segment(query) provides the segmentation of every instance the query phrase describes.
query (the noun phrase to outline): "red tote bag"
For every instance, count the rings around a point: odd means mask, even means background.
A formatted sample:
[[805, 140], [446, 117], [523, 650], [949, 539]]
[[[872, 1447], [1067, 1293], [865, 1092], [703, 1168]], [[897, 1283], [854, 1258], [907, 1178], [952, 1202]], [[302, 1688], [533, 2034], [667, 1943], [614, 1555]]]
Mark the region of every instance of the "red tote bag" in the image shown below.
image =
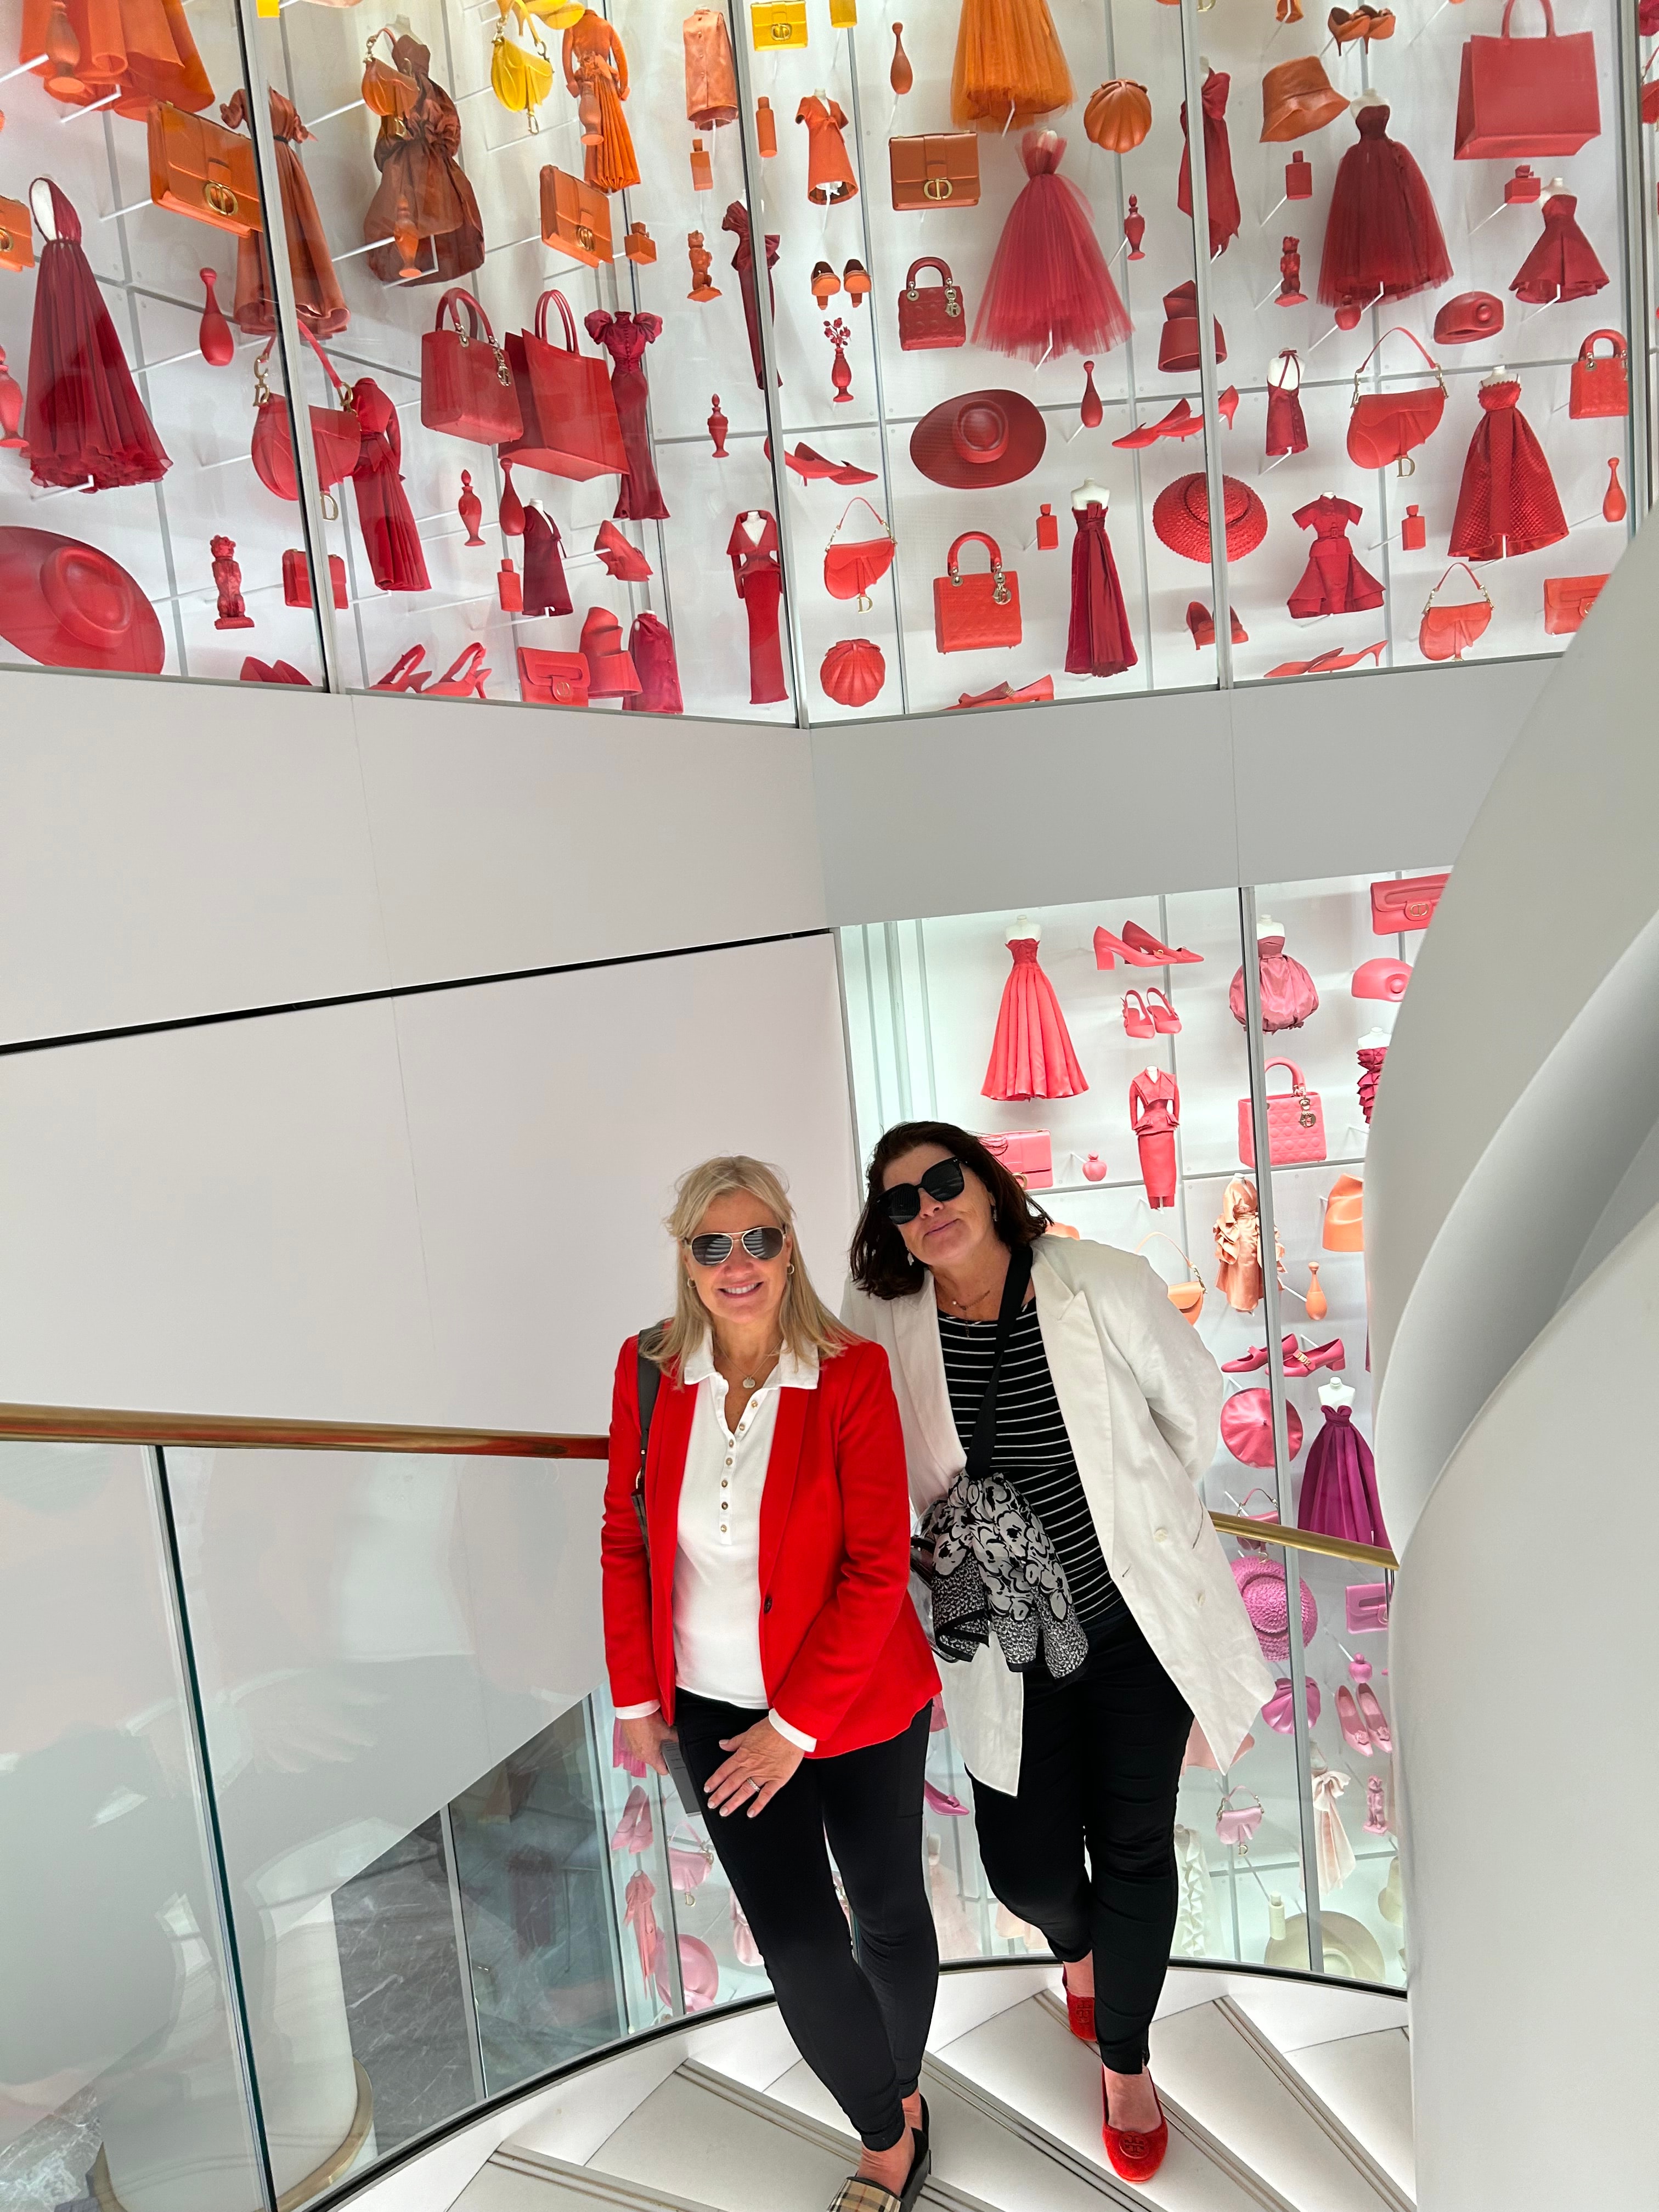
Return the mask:
[[[578, 481], [625, 471], [627, 465], [619, 419], [605, 361], [578, 353], [574, 321], [568, 301], [557, 289], [548, 289], [538, 300], [533, 332], [507, 333], [507, 351], [522, 397], [523, 436], [503, 451], [501, 459], [541, 471]], [[549, 301], [556, 302], [563, 325], [565, 342], [562, 347], [547, 342], [546, 327]]]
[[1511, 38], [1510, 21], [1516, 0], [1506, 0], [1499, 36], [1471, 36], [1463, 46], [1456, 124], [1455, 159], [1465, 160], [1571, 155], [1601, 131], [1594, 38], [1589, 32], [1558, 35], [1551, 0], [1542, 0], [1547, 28], [1544, 38]]
[[422, 343], [421, 416], [423, 427], [486, 446], [497, 446], [520, 438], [523, 427], [514, 374], [482, 307], [471, 293], [458, 286], [446, 291], [440, 301], [434, 329], [423, 334]]

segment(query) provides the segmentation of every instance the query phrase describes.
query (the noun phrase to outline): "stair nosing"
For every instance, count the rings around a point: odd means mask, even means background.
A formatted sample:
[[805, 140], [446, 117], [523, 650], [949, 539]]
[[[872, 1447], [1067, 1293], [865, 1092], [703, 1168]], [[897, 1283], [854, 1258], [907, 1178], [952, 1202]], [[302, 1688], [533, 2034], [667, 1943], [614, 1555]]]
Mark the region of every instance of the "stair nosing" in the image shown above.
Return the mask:
[[1293, 2059], [1279, 2050], [1249, 2016], [1229, 1995], [1212, 2000], [1219, 2013], [1310, 2118], [1375, 2191], [1390, 2212], [1416, 2212], [1415, 2203], [1295, 2067]]
[[607, 2169], [574, 2162], [510, 2142], [501, 2144], [485, 2163], [577, 2190], [610, 2203], [633, 2208], [633, 2212], [717, 2212], [702, 2201], [612, 2174]]

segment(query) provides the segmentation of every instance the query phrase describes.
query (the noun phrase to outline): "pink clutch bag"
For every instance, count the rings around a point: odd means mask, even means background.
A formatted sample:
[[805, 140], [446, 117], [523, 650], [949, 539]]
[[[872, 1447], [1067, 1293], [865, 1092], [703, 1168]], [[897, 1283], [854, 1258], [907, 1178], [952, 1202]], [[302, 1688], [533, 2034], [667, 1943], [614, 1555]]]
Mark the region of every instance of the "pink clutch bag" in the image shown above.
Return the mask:
[[1389, 1624], [1389, 1590], [1386, 1583], [1351, 1584], [1345, 1589], [1346, 1628], [1351, 1634], [1386, 1630]]
[[1373, 933], [1386, 935], [1427, 928], [1450, 876], [1449, 871], [1420, 878], [1374, 881], [1370, 890]]
[[980, 1142], [1006, 1167], [1026, 1189], [1038, 1189], [1053, 1187], [1051, 1137], [1046, 1130], [981, 1133]]
[[[1271, 1095], [1267, 1101], [1271, 1165], [1323, 1162], [1328, 1155], [1321, 1096], [1308, 1088], [1300, 1068], [1286, 1059], [1268, 1060], [1263, 1074], [1278, 1066], [1288, 1071], [1291, 1086], [1289, 1093]], [[1239, 1158], [1246, 1167], [1255, 1166], [1251, 1101], [1247, 1097], [1237, 1101]]]

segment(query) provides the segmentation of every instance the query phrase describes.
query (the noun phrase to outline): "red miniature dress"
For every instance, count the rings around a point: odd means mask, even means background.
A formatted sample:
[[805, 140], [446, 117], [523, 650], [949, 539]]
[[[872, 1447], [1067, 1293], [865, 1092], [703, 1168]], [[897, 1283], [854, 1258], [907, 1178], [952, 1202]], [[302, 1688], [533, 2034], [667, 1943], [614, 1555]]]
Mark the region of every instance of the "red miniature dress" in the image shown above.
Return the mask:
[[973, 331], [974, 343], [1036, 363], [1071, 351], [1098, 355], [1130, 336], [1133, 328], [1093, 231], [1089, 205], [1079, 190], [1057, 173], [1067, 142], [1051, 131], [1030, 131], [1022, 141], [1021, 154], [1029, 179], [1006, 217]]
[[410, 264], [422, 273], [405, 281], [404, 255], [397, 244], [378, 245], [366, 257], [372, 272], [386, 285], [404, 282], [453, 283], [483, 263], [484, 244], [482, 220], [471, 183], [459, 165], [462, 129], [458, 109], [449, 94], [429, 75], [430, 51], [410, 33], [396, 38], [392, 50], [397, 68], [414, 78], [418, 90], [414, 106], [406, 118], [383, 117], [372, 151], [381, 179], [364, 218], [365, 242], [403, 238], [412, 242]]
[[622, 477], [614, 516], [624, 519], [669, 519], [669, 514], [657, 478], [650, 443], [647, 414], [648, 389], [643, 366], [645, 347], [662, 335], [663, 319], [652, 313], [594, 310], [586, 315], [584, 325], [590, 337], [612, 356], [611, 391], [617, 408], [627, 465]]
[[1291, 616], [1301, 619], [1377, 608], [1383, 604], [1382, 585], [1360, 564], [1347, 542], [1346, 531], [1360, 520], [1363, 510], [1352, 501], [1325, 494], [1296, 511], [1292, 518], [1300, 527], [1316, 532], [1306, 570], [1287, 602]]
[[623, 711], [678, 714], [684, 711], [673, 639], [665, 623], [647, 610], [635, 616], [627, 648], [638, 674], [640, 690], [623, 697]]
[[1148, 1204], [1154, 1208], [1172, 1206], [1176, 1193], [1176, 1151], [1174, 1133], [1180, 1121], [1180, 1093], [1174, 1078], [1166, 1071], [1141, 1070], [1133, 1078], [1129, 1088], [1129, 1113], [1139, 1150], [1141, 1171]]
[[1027, 934], [1007, 939], [1013, 963], [1004, 987], [982, 1095], [993, 1099], [1018, 1102], [1041, 1097], [1066, 1097], [1081, 1094], [1089, 1088], [1076, 1057], [1054, 988], [1037, 961], [1037, 937]]
[[1552, 544], [1568, 536], [1568, 529], [1549, 467], [1537, 437], [1518, 410], [1519, 382], [1507, 379], [1483, 385], [1479, 394], [1483, 413], [1467, 455], [1449, 546], [1450, 558], [1484, 561], [1519, 555]]
[[31, 202], [42, 186], [50, 198], [50, 230], [35, 207], [35, 217], [48, 237], [40, 254], [35, 285], [26, 409], [22, 426], [33, 481], [43, 486], [103, 489], [159, 481], [171, 465], [134, 383], [120, 340], [82, 246], [82, 228], [76, 209], [54, 183], [43, 179], [31, 190]]
[[796, 112], [796, 123], [806, 125], [809, 135], [807, 198], [815, 204], [828, 205], [852, 199], [859, 189], [842, 137], [848, 118], [832, 98], [826, 106], [813, 94], [802, 98]]
[[1138, 657], [1131, 635], [1123, 595], [1105, 523], [1107, 512], [1100, 501], [1091, 500], [1084, 507], [1073, 509], [1076, 526], [1072, 566], [1072, 595], [1066, 666], [1069, 673], [1112, 678], [1136, 665]]
[[[1225, 112], [1231, 85], [1231, 76], [1212, 70], [1204, 82], [1201, 94], [1210, 258], [1218, 255], [1239, 232], [1243, 216], [1233, 174]], [[1188, 216], [1193, 213], [1187, 106], [1183, 100], [1181, 109], [1183, 149], [1178, 179], [1177, 205]]]
[[[764, 510], [740, 512], [734, 523], [726, 550], [732, 562], [736, 588], [744, 603], [748, 618], [751, 704], [772, 703], [787, 700], [780, 636], [780, 611], [783, 586], [777, 528], [775, 516]], [[757, 543], [744, 527], [750, 513], [759, 513], [763, 526]]]
[[[729, 204], [720, 227], [737, 239], [731, 265], [739, 282], [750, 351], [757, 386], [764, 386], [752, 239], [748, 210], [741, 201]], [[771, 272], [778, 258], [780, 234], [765, 234], [769, 307], [775, 320], [775, 291]]]
[[[332, 335], [348, 327], [349, 312], [331, 254], [322, 219], [296, 149], [300, 143], [312, 137], [292, 103], [273, 88], [268, 94], [289, 262], [298, 316], [317, 337]], [[266, 287], [263, 239], [258, 231], [238, 236], [234, 319], [246, 334], [266, 336], [276, 329], [275, 308]], [[246, 120], [246, 96], [240, 87], [219, 112], [229, 128], [241, 128]]]
[[522, 586], [523, 611], [526, 617], [562, 616], [574, 611], [562, 562], [562, 542], [557, 526], [539, 501], [532, 501], [525, 509]]
[[1452, 265], [1427, 183], [1410, 151], [1387, 136], [1389, 107], [1372, 103], [1354, 110], [1358, 139], [1341, 160], [1333, 189], [1317, 288], [1318, 301], [1339, 311], [1361, 311], [1378, 298], [1399, 299], [1450, 280]]
[[1577, 198], [1557, 192], [1544, 202], [1541, 212], [1544, 229], [1509, 288], [1524, 302], [1538, 304], [1589, 297], [1607, 286], [1610, 280], [1576, 220]]
[[[1267, 396], [1266, 457], [1278, 458], [1307, 450], [1309, 441], [1300, 399], [1301, 368], [1296, 351], [1287, 349], [1278, 356], [1279, 380], [1275, 381], [1272, 370], [1268, 374]], [[1288, 381], [1293, 372], [1296, 381]]]
[[358, 457], [352, 476], [361, 529], [375, 584], [386, 592], [421, 592], [430, 588], [422, 549], [401, 473], [401, 442], [397, 409], [374, 380], [364, 376], [352, 386], [352, 401], [362, 434]]

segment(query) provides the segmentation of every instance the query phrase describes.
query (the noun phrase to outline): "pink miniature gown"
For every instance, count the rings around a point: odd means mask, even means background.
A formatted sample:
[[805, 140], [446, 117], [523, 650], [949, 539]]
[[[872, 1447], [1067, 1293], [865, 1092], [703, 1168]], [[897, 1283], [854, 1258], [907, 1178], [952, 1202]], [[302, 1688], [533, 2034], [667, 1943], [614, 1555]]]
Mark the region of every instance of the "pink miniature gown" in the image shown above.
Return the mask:
[[1315, 538], [1306, 569], [1287, 603], [1291, 615], [1299, 619], [1378, 608], [1383, 604], [1382, 585], [1362, 566], [1347, 542], [1346, 532], [1361, 519], [1363, 510], [1352, 501], [1324, 493], [1294, 513], [1293, 519], [1301, 528], [1314, 530]]
[[1006, 217], [973, 331], [974, 343], [1035, 363], [1070, 352], [1099, 355], [1129, 337], [1133, 328], [1094, 233], [1089, 204], [1075, 185], [1057, 173], [1067, 142], [1050, 131], [1026, 132], [1020, 149], [1028, 179]]
[[627, 466], [622, 477], [614, 515], [623, 519], [670, 519], [658, 479], [652, 454], [647, 417], [648, 389], [644, 368], [645, 349], [662, 334], [662, 318], [652, 313], [594, 310], [584, 319], [588, 335], [612, 357], [611, 389], [617, 410]]
[[1174, 1133], [1180, 1121], [1180, 1093], [1174, 1079], [1166, 1070], [1153, 1073], [1143, 1068], [1132, 1079], [1129, 1091], [1129, 1109], [1132, 1127], [1137, 1138], [1141, 1170], [1148, 1204], [1153, 1208], [1173, 1206], [1176, 1192], [1176, 1152]]
[[1323, 1425], [1311, 1443], [1303, 1478], [1297, 1525], [1306, 1531], [1328, 1534], [1345, 1540], [1389, 1548], [1389, 1541], [1382, 1514], [1371, 1449], [1352, 1422], [1350, 1406], [1323, 1406]]
[[1016, 1103], [1039, 1097], [1065, 1097], [1081, 1094], [1089, 1087], [1078, 1061], [1056, 995], [1038, 960], [1036, 935], [1011, 936], [1007, 940], [1013, 963], [1004, 988], [982, 1096]]

